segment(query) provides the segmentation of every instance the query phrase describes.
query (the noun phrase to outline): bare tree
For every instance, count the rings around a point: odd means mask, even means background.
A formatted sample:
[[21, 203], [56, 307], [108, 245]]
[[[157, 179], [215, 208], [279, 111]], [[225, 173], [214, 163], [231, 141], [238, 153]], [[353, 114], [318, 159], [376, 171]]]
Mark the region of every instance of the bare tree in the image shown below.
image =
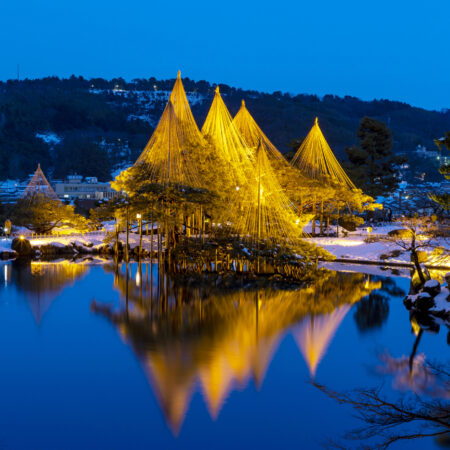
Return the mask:
[[439, 233], [439, 227], [435, 220], [428, 216], [419, 217], [416, 213], [412, 215], [403, 217], [397, 220], [402, 225], [403, 229], [391, 234], [387, 239], [406, 251], [410, 253], [415, 269], [422, 284], [426, 281], [420, 262], [419, 253], [422, 249], [438, 248], [438, 243], [436, 239]]
[[[430, 437], [437, 437], [450, 438], [450, 403], [448, 397], [426, 399], [417, 393], [409, 396], [405, 395], [397, 401], [389, 401], [382, 393], [382, 387], [362, 389], [358, 389], [342, 393], [334, 391], [318, 383], [313, 383], [314, 386], [341, 404], [351, 405], [354, 409], [358, 418], [364, 423], [364, 427], [359, 428], [346, 433], [343, 438], [348, 439], [366, 441], [360, 447], [366, 449], [385, 449], [397, 442]], [[427, 364], [427, 369], [431, 371], [441, 384], [441, 388], [450, 393], [450, 374], [447, 367]], [[337, 443], [331, 444], [338, 448], [345, 448]], [[366, 439], [374, 439], [373, 444], [367, 443]]]

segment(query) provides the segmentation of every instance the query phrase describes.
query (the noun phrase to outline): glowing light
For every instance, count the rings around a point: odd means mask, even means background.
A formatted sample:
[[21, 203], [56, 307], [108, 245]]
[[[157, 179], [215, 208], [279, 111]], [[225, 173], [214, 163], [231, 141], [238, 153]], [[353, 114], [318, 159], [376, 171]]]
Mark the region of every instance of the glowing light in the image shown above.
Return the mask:
[[[151, 181], [159, 183], [165, 183], [169, 182], [185, 184], [196, 187], [202, 187], [198, 168], [195, 163], [196, 159], [193, 154], [194, 149], [204, 148], [205, 142], [196, 124], [189, 106], [183, 85], [180, 76], [176, 81], [168, 102], [158, 124], [151, 137], [132, 169], [140, 166], [144, 167]], [[123, 189], [121, 183], [127, 179], [130, 175], [129, 171], [125, 171], [117, 177], [113, 187], [119, 190]]]
[[324, 177], [329, 177], [341, 184], [346, 186], [352, 190], [356, 188], [343, 169], [337, 160], [319, 128], [318, 119], [316, 117], [314, 125], [294, 156], [291, 162], [291, 164], [313, 179], [320, 179]]
[[139, 288], [141, 280], [141, 276], [139, 270], [138, 270], [136, 274], [136, 279], [135, 277], [136, 283], [136, 284]]
[[137, 219], [141, 219], [142, 215], [139, 213], [137, 213], [136, 216]]
[[24, 235], [20, 235], [19, 238], [21, 240], [25, 240], [25, 236]]
[[416, 337], [417, 336], [418, 336], [420, 329], [420, 327], [415, 317], [413, 316], [410, 321], [411, 322], [412, 330]]

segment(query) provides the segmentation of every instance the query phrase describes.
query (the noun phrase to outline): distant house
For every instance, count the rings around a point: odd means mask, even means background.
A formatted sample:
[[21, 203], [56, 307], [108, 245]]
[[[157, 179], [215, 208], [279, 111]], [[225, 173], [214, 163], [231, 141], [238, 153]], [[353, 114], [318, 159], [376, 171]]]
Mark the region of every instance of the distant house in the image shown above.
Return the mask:
[[53, 185], [56, 193], [59, 198], [65, 200], [83, 199], [98, 200], [104, 200], [112, 198], [118, 193], [113, 190], [108, 182], [99, 182], [96, 177], [84, 177], [80, 175], [70, 175], [63, 181], [55, 181]]

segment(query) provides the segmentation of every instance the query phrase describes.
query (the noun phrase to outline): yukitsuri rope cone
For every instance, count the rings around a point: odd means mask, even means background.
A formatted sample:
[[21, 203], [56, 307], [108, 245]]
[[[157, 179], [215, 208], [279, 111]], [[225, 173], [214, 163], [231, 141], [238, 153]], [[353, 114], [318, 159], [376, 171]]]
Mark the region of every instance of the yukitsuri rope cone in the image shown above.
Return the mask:
[[60, 200], [56, 194], [48, 181], [45, 176], [39, 164], [37, 168], [29, 183], [23, 193], [22, 198], [36, 194], [42, 194], [54, 200]]
[[237, 129], [232, 122], [232, 118], [220, 94], [219, 86], [216, 86], [215, 95], [209, 111], [201, 131], [206, 140], [215, 148], [217, 155], [229, 165], [235, 182], [237, 187], [245, 189], [245, 186], [248, 182], [248, 178], [253, 169], [252, 162], [254, 158], [251, 150], [247, 145]]
[[162, 184], [172, 183], [195, 187], [200, 187], [202, 183], [196, 165], [196, 152], [205, 146], [205, 142], [192, 115], [182, 82], [180, 72], [179, 72], [171, 95], [158, 124], [148, 143], [135, 163], [135, 167], [141, 166], [148, 175], [149, 181]]
[[325, 177], [329, 177], [339, 184], [347, 187], [351, 190], [356, 190], [355, 186], [337, 160], [323, 135], [318, 123], [318, 118], [316, 118], [314, 125], [294, 156], [291, 162], [292, 165], [300, 170], [306, 175], [313, 179], [319, 180]]
[[[232, 226], [241, 236], [245, 236], [260, 240], [282, 241], [286, 244], [291, 244], [298, 241], [302, 233], [302, 228], [310, 217], [305, 215], [302, 219], [296, 216], [292, 204], [283, 191], [271, 163], [274, 159], [278, 160], [278, 164], [289, 165], [280, 161], [285, 159], [263, 134], [250, 115], [246, 117], [241, 114], [241, 120], [236, 121], [245, 129], [244, 125], [250, 116], [250, 124], [251, 129], [248, 134], [248, 141], [242, 136], [231, 117], [220, 95], [220, 91], [217, 87], [214, 99], [202, 130], [205, 139], [211, 142], [222, 157], [230, 165], [234, 175], [234, 180], [237, 185], [237, 191], [232, 200], [236, 209], [232, 222]], [[255, 131], [263, 136], [258, 136], [256, 148], [253, 148]]]
[[246, 144], [255, 152], [260, 142], [271, 162], [277, 162], [288, 166], [289, 164], [283, 156], [264, 133], [251, 115], [246, 106], [244, 100], [242, 100], [241, 107], [233, 120], [233, 123], [243, 138]]
[[311, 195], [312, 189], [317, 188], [318, 181], [306, 178], [297, 168], [290, 165], [286, 159], [265, 134], [258, 125], [248, 110], [244, 100], [242, 100], [241, 107], [233, 120], [233, 123], [243, 138], [246, 143], [252, 150], [255, 153], [260, 144], [268, 159], [281, 186], [294, 205], [298, 204], [298, 198], [301, 197], [305, 202]]
[[252, 236], [259, 240], [270, 240], [292, 244], [298, 242], [301, 235], [303, 226], [310, 220], [310, 216], [306, 215], [301, 218], [297, 216], [292, 208], [292, 204], [283, 191], [280, 185], [261, 142], [256, 149], [255, 169], [242, 207], [241, 219], [238, 224], [238, 228], [241, 234]]
[[[195, 138], [195, 134], [194, 129], [191, 123], [187, 122], [182, 123], [177, 117], [175, 113], [175, 108], [170, 98], [151, 138], [136, 162], [134, 166], [142, 166], [148, 175], [148, 179], [154, 183], [166, 184], [171, 183], [176, 183], [188, 186], [199, 187], [201, 184], [195, 165], [195, 159], [190, 152], [190, 140]], [[186, 134], [191, 131], [193, 134]]]

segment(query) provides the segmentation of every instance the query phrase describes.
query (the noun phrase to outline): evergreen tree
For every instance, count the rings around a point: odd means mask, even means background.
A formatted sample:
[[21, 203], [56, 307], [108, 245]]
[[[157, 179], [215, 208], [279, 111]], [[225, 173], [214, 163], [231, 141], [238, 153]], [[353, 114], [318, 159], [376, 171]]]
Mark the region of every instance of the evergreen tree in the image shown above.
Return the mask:
[[365, 193], [372, 196], [376, 196], [395, 191], [398, 187], [399, 181], [397, 177], [397, 166], [405, 161], [403, 157], [397, 156], [392, 153], [392, 134], [385, 124], [375, 119], [369, 117], [365, 117], [361, 120], [357, 135], [360, 141], [360, 146], [355, 146], [345, 149], [350, 163], [348, 169], [350, 177], [355, 183]]
[[87, 228], [87, 222], [85, 218], [74, 213], [74, 206], [68, 205], [64, 205], [61, 201], [53, 199], [41, 193], [35, 193], [19, 199], [12, 209], [12, 220], [15, 225], [23, 226], [37, 233], [49, 233], [55, 228], [64, 225], [83, 230]]
[[54, 177], [58, 178], [62, 178], [70, 174], [79, 174], [85, 176], [92, 176], [96, 177], [101, 181], [109, 181], [111, 177], [111, 165], [107, 150], [87, 137], [76, 138], [67, 138], [63, 145], [60, 145], [55, 148], [55, 166]]
[[[444, 210], [450, 210], [450, 193], [446, 192], [439, 194], [434, 194], [430, 195], [430, 198], [440, 205], [441, 205]], [[448, 151], [450, 151], [450, 131], [446, 133], [446, 136], [440, 139], [436, 139], [435, 142], [439, 149], [442, 150], [443, 146]], [[439, 169], [440, 174], [444, 176], [446, 180], [450, 180], [450, 164], [443, 164]]]

